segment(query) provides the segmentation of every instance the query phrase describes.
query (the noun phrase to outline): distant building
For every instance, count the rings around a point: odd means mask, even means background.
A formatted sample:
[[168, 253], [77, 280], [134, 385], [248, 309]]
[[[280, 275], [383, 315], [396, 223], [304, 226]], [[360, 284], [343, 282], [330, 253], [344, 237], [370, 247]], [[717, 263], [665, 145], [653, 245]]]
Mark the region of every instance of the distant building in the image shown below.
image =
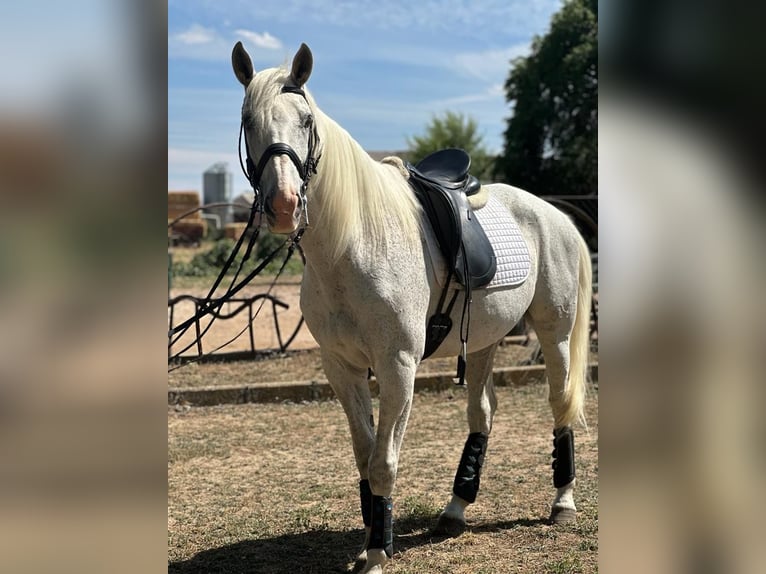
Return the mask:
[[[204, 204], [217, 203], [230, 203], [232, 196], [232, 175], [228, 168], [228, 164], [224, 162], [220, 162], [213, 165], [203, 173], [203, 192]], [[223, 229], [226, 224], [232, 221], [232, 210], [231, 206], [205, 208], [206, 213], [217, 216], [220, 220], [219, 228]]]
[[233, 209], [233, 222], [247, 222], [249, 218], [252, 205], [254, 201], [254, 192], [250, 191], [245, 191], [231, 201], [236, 205]]

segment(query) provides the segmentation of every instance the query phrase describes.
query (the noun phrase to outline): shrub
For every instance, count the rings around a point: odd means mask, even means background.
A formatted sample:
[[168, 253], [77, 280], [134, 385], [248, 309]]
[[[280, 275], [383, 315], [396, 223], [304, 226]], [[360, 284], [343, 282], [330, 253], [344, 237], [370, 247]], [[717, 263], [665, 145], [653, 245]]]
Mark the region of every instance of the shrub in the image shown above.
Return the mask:
[[[214, 277], [218, 275], [225, 265], [236, 243], [231, 239], [224, 238], [217, 241], [206, 251], [197, 254], [188, 262], [173, 262], [173, 272], [174, 276], [199, 277]], [[262, 232], [250, 258], [244, 265], [240, 277], [244, 277], [258, 266], [264, 259], [285, 242], [285, 237]], [[274, 275], [279, 271], [287, 251], [281, 250], [262, 272], [263, 275]], [[302, 272], [303, 266], [299, 255], [295, 253], [282, 272], [286, 275], [296, 275]], [[243, 245], [242, 253], [238, 254], [227, 273], [232, 275], [239, 266], [245, 249]]]

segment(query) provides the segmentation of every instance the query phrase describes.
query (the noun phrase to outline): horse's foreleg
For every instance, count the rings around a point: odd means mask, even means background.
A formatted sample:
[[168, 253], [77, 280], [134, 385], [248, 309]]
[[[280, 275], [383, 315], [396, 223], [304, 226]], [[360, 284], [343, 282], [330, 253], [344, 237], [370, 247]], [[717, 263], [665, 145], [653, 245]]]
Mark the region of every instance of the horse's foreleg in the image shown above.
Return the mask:
[[496, 405], [496, 398], [492, 381], [492, 367], [497, 344], [468, 356], [466, 376], [468, 388], [468, 404], [467, 411], [470, 434], [466, 440], [453, 485], [453, 494], [451, 500], [439, 517], [435, 532], [452, 536], [457, 536], [465, 530], [465, 518], [464, 513], [467, 506], [475, 501], [479, 489], [481, 472]]
[[380, 390], [380, 404], [377, 434], [369, 462], [369, 483], [372, 495], [371, 532], [367, 553], [367, 567], [363, 572], [378, 572], [393, 554], [393, 506], [392, 495], [396, 478], [399, 454], [411, 408], [417, 359], [410, 354], [399, 352], [388, 360], [378, 362], [374, 367]]
[[369, 474], [368, 465], [375, 441], [374, 432], [374, 424], [369, 386], [367, 378], [367, 370], [354, 368], [330, 354], [323, 354], [322, 358], [324, 371], [347, 416], [355, 459], [359, 473], [360, 506], [366, 535], [364, 544], [357, 560], [366, 561], [366, 549], [369, 542], [371, 527], [372, 495], [368, 481]]

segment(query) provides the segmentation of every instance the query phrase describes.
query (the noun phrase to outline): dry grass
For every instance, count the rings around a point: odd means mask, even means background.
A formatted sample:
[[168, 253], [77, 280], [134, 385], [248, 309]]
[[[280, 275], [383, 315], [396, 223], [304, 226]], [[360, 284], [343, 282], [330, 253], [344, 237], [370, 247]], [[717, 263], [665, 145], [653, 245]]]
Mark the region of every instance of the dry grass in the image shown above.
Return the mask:
[[[344, 572], [362, 542], [356, 473], [345, 417], [338, 402], [228, 406], [169, 411], [168, 462], [169, 573], [311, 573]], [[458, 539], [437, 539], [428, 534], [442, 505], [448, 500], [453, 476], [467, 431], [465, 423], [465, 391], [417, 395], [401, 456], [395, 496], [395, 557], [387, 571], [391, 574], [416, 573], [597, 573], [598, 525], [597, 390], [590, 391], [587, 407], [590, 435], [581, 430], [577, 435], [579, 519], [576, 525], [551, 527], [545, 523], [553, 493], [550, 468], [551, 430], [545, 387], [498, 388], [499, 407], [489, 447], [479, 499], [468, 511], [469, 530]]]

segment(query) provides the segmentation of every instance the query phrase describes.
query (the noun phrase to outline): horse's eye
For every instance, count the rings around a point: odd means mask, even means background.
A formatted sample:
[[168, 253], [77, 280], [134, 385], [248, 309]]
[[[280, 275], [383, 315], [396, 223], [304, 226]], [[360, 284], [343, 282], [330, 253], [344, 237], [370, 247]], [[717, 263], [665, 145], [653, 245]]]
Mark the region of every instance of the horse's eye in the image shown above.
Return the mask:
[[303, 127], [306, 128], [310, 128], [313, 122], [313, 116], [309, 113], [304, 119]]

